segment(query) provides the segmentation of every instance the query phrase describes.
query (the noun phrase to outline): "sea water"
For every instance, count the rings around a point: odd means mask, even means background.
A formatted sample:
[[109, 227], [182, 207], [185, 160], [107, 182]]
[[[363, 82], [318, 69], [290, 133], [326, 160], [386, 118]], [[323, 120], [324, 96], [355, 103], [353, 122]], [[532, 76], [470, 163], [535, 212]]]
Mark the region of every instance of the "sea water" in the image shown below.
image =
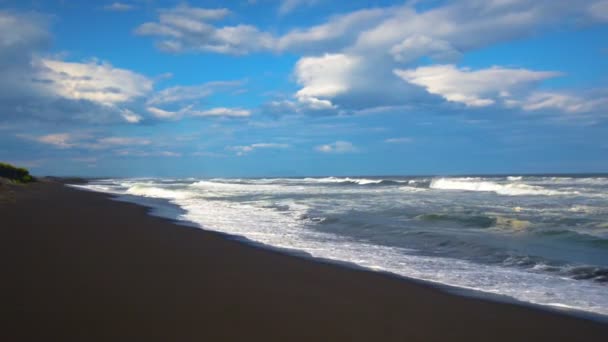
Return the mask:
[[[608, 316], [608, 176], [513, 176], [500, 177], [348, 177], [235, 179], [156, 179], [152, 178], [96, 180], [79, 187], [118, 195], [129, 200], [155, 207], [161, 215], [191, 222], [205, 229], [240, 236], [264, 245], [307, 253], [314, 257], [352, 263], [366, 268], [385, 271], [411, 278], [509, 297], [521, 301], [554, 307], [575, 309]], [[180, 208], [178, 212], [166, 209], [167, 201]]]

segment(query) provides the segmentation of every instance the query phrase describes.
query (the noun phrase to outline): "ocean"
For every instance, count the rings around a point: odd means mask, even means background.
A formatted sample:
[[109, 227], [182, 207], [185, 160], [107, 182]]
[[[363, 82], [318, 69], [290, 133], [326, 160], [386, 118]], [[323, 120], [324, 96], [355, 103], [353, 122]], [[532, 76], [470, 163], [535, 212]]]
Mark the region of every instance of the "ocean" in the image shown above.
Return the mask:
[[566, 310], [573, 310], [608, 316], [608, 176], [513, 176], [448, 177], [360, 177], [213, 179], [183, 178], [98, 179], [76, 187], [113, 194], [119, 198], [153, 207], [155, 214], [192, 223], [204, 229], [234, 235], [259, 244], [381, 271], [443, 285]]

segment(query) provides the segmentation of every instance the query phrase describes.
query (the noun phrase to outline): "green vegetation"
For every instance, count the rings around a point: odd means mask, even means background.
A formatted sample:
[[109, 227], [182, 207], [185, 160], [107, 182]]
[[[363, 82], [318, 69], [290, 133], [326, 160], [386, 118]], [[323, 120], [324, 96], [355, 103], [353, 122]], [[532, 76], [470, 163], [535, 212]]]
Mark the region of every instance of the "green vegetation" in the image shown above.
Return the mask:
[[19, 168], [9, 164], [0, 162], [0, 177], [3, 177], [19, 183], [27, 183], [35, 181], [35, 178], [30, 175], [28, 170], [24, 168]]

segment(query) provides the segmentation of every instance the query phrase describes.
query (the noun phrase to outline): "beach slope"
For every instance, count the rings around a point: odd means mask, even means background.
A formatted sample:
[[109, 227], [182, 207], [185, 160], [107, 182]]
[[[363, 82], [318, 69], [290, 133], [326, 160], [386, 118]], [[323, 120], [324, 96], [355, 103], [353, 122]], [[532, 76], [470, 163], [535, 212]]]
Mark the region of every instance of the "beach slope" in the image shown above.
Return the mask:
[[448, 294], [437, 289], [384, 274], [353, 269], [296, 257], [247, 245], [218, 234], [180, 225], [165, 219], [149, 216], [148, 209], [134, 204], [113, 201], [106, 195], [68, 188], [55, 180], [22, 186], [4, 186], [0, 191], [12, 191], [10, 200], [0, 201], [0, 249], [3, 274], [1, 283], [3, 323], [0, 339], [6, 341], [47, 340], [76, 341], [136, 341], [293, 340], [432, 341], [516, 341], [565, 340], [606, 341], [608, 325], [524, 306], [494, 302]]

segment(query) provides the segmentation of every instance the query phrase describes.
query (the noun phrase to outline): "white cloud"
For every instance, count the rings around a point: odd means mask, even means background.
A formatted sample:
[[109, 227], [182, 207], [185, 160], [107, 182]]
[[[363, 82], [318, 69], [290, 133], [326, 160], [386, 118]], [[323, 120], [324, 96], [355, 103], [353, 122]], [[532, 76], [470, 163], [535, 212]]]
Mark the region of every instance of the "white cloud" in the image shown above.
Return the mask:
[[294, 51], [319, 52], [326, 53], [332, 51], [334, 52], [339, 51], [355, 42], [358, 35], [364, 30], [370, 28], [379, 23], [386, 17], [389, 9], [373, 8], [375, 9], [364, 9], [345, 14], [334, 16], [325, 23], [310, 27], [301, 29], [294, 29], [282, 36], [276, 38], [274, 49], [278, 51]]
[[17, 135], [17, 136], [24, 139], [31, 140], [58, 148], [62, 149], [75, 148], [80, 148], [93, 150], [108, 149], [124, 146], [146, 146], [152, 144], [152, 141], [148, 139], [137, 137], [122, 137], [118, 136], [100, 137], [95, 137], [90, 134], [84, 133], [56, 133], [52, 134], [38, 136], [28, 135]]
[[460, 69], [453, 65], [435, 65], [408, 70], [395, 70], [395, 74], [407, 82], [423, 87], [430, 93], [439, 95], [449, 101], [463, 103], [468, 106], [479, 107], [495, 104], [500, 98], [507, 99], [511, 97], [512, 92], [517, 91], [523, 87], [561, 74], [554, 72], [542, 72], [523, 69], [511, 69], [496, 67], [478, 70]]
[[408, 137], [399, 137], [395, 138], [389, 138], [384, 140], [385, 143], [397, 144], [404, 143], [410, 143], [414, 141], [412, 138]]
[[122, 109], [121, 114], [125, 121], [129, 123], [138, 123], [142, 121], [143, 119], [143, 117], [139, 115], [128, 109]]
[[[497, 1], [463, 0], [421, 11], [407, 5], [360, 11], [330, 18], [326, 23], [305, 29], [294, 30], [278, 38], [276, 50], [296, 51], [332, 51], [320, 56], [306, 56], [301, 58], [294, 68], [295, 79], [302, 87], [293, 95], [301, 102], [321, 100], [317, 107], [337, 113], [395, 106], [428, 104], [435, 100], [417, 89], [415, 79], [410, 83], [400, 82], [394, 70], [407, 70], [407, 66], [423, 57], [428, 57], [438, 63], [454, 63], [466, 52], [500, 42], [528, 36], [543, 29], [549, 29], [568, 18], [568, 22], [577, 21], [585, 22], [590, 16], [587, 10], [589, 3], [598, 5], [599, 1], [587, 0], [575, 5], [568, 1], [537, 1], [523, 0]], [[500, 96], [502, 88], [512, 91], [521, 91], [520, 98], [536, 83], [558, 73], [545, 73], [496, 67], [479, 73], [458, 69], [450, 72], [457, 77], [462, 76], [476, 86], [485, 83], [472, 78], [485, 76], [492, 72], [498, 74], [503, 70], [516, 79], [505, 79], [506, 86], [492, 84], [489, 90], [473, 89], [458, 90], [451, 84], [447, 88], [423, 85], [430, 93], [446, 95], [452, 101], [464, 103], [470, 106], [486, 106], [496, 102], [499, 96], [503, 102], [509, 101], [508, 96]], [[352, 64], [337, 62], [333, 67], [331, 59], [322, 56], [345, 56], [357, 62]], [[302, 65], [313, 64], [320, 71], [303, 74]], [[316, 93], [323, 95], [307, 95]]]
[[[303, 29], [294, 29], [282, 36], [277, 36], [249, 24], [239, 24], [231, 26], [215, 26], [210, 22], [222, 19], [231, 12], [225, 9], [213, 10], [182, 5], [175, 8], [159, 11], [158, 21], [144, 23], [135, 29], [137, 35], [158, 37], [156, 46], [163, 51], [175, 53], [190, 51], [212, 52], [238, 55], [263, 51], [327, 51], [342, 48], [354, 42], [361, 30], [376, 24], [388, 13], [388, 9], [367, 9], [333, 17], [327, 23]], [[285, 8], [294, 8], [293, 4], [313, 3], [317, 0], [298, 0], [284, 2]], [[193, 15], [197, 11], [204, 13], [211, 11], [216, 15]]]
[[549, 110], [551, 109], [573, 114], [576, 113], [584, 113], [605, 108], [608, 103], [608, 97], [594, 97], [591, 99], [586, 99], [579, 96], [564, 93], [550, 92], [535, 92], [528, 97], [523, 101], [519, 101], [513, 104], [520, 106], [525, 110], [530, 111]]
[[243, 85], [245, 81], [215, 81], [199, 85], [189, 86], [176, 86], [164, 89], [157, 92], [149, 99], [147, 100], [147, 104], [152, 105], [160, 105], [172, 103], [196, 100], [208, 97], [214, 93], [221, 90], [233, 89]]
[[379, 25], [360, 34], [356, 48], [369, 50], [375, 48], [382, 49], [393, 46], [412, 36], [422, 34], [432, 39], [448, 42], [450, 46], [459, 51], [466, 51], [498, 42], [532, 35], [540, 28], [545, 28], [555, 24], [565, 25], [564, 19], [571, 19], [576, 18], [582, 20], [589, 18], [588, 5], [599, 2], [595, 0], [581, 0], [575, 4], [568, 0], [498, 0], [494, 1], [476, 0], [464, 0], [455, 2], [449, 2], [443, 6], [438, 6], [428, 10], [418, 11], [407, 5], [395, 8], [387, 18]]
[[146, 110], [158, 119], [167, 120], [172, 120], [179, 119], [186, 114], [186, 112], [190, 110], [190, 107], [183, 108], [177, 111], [172, 111], [161, 109], [156, 107], [148, 106], [150, 107], [146, 107]]
[[260, 149], [285, 149], [291, 146], [287, 144], [273, 143], [255, 143], [255, 144], [240, 146], [229, 146], [225, 149], [237, 152], [237, 156], [242, 156], [255, 150]]
[[[22, 15], [0, 11], [0, 121], [10, 121], [24, 119], [53, 122], [120, 123], [138, 124], [148, 118], [177, 119], [186, 115], [209, 116], [248, 116], [252, 113], [248, 109], [219, 107], [203, 110], [194, 110], [196, 101], [221, 91], [234, 91], [236, 87], [243, 85], [246, 81], [219, 81], [193, 86], [173, 86], [154, 93], [155, 79], [160, 81], [168, 75], [163, 75], [153, 78], [94, 59], [86, 62], [69, 62], [56, 58], [39, 58], [46, 54], [42, 51], [51, 41], [46, 28], [47, 18], [35, 15]], [[161, 12], [165, 21], [180, 20], [172, 17], [186, 15], [193, 20], [218, 20], [229, 14], [227, 9], [207, 10], [179, 6], [171, 12]]]
[[51, 44], [51, 36], [48, 29], [49, 18], [39, 15], [0, 11], [0, 120], [4, 121], [35, 120], [39, 122], [54, 122], [58, 123], [73, 122], [102, 123], [137, 123], [144, 119], [133, 112], [132, 102], [144, 97], [152, 90], [153, 82], [146, 77], [131, 71], [114, 67], [107, 63], [90, 62], [86, 63], [65, 62], [56, 58], [40, 58]]
[[[437, 63], [454, 63], [469, 51], [505, 41], [528, 37], [542, 30], [550, 30], [559, 25], [571, 25], [578, 22], [592, 24], [603, 21], [608, 0], [581, 0], [575, 4], [567, 0], [463, 0], [444, 3], [422, 10], [415, 9], [415, 1], [400, 5], [359, 10], [335, 16], [318, 25], [293, 29], [282, 35], [273, 34], [248, 24], [222, 25], [212, 21], [224, 19], [224, 14], [211, 18], [195, 18], [187, 12], [196, 8], [181, 6], [181, 12], [174, 9], [161, 11], [158, 21], [141, 25], [136, 32], [157, 37], [159, 48], [173, 52], [193, 51], [238, 54], [270, 51], [304, 54], [293, 68], [294, 79], [302, 87], [293, 94], [293, 100], [274, 101], [264, 107], [272, 113], [304, 113], [316, 115], [351, 113], [390, 107], [438, 104], [432, 93], [453, 102], [479, 107], [500, 103], [508, 106], [525, 98], [537, 82], [558, 74], [503, 67], [497, 67], [475, 71], [453, 67], [442, 76], [420, 74], [446, 68], [442, 65], [411, 70], [411, 66], [421, 58], [427, 57]], [[304, 4], [306, 0], [282, 2], [286, 12]], [[502, 85], [490, 80], [495, 77], [509, 76]], [[460, 89], [452, 80], [466, 80], [468, 85]], [[436, 82], [432, 77], [444, 78]]]
[[194, 110], [189, 112], [190, 115], [195, 116], [211, 116], [234, 117], [246, 117], [251, 115], [251, 111], [246, 109], [238, 108], [215, 107], [217, 108], [212, 108], [207, 110], [197, 111]]
[[247, 109], [239, 108], [216, 107], [204, 110], [199, 110], [193, 109], [193, 106], [188, 106], [176, 111], [170, 111], [148, 105], [147, 111], [157, 118], [160, 119], [178, 119], [185, 116], [202, 117], [247, 117], [251, 115], [251, 111]]
[[69, 148], [75, 146], [74, 141], [75, 138], [71, 135], [67, 133], [60, 133], [56, 134], [52, 134], [36, 137], [33, 139], [41, 143], [51, 145], [55, 147], [64, 149]]
[[103, 105], [114, 105], [130, 101], [136, 98], [146, 96], [153, 88], [153, 81], [146, 77], [129, 70], [116, 68], [108, 63], [91, 62], [87, 63], [77, 63], [46, 59], [41, 59], [40, 64], [40, 71], [38, 77], [50, 82], [41, 83], [39, 86], [56, 95], [71, 100], [86, 100]]
[[336, 142], [324, 145], [320, 145], [315, 148], [318, 152], [327, 153], [352, 153], [358, 151], [352, 143], [347, 141], [336, 141]]
[[349, 56], [342, 54], [327, 54], [321, 57], [308, 57], [300, 59], [297, 63], [294, 72], [298, 83], [304, 87], [294, 95], [299, 101], [308, 104], [314, 109], [324, 109], [333, 107], [330, 101], [327, 99], [348, 91], [350, 83], [349, 77], [352, 71], [357, 65], [358, 61], [356, 57]]
[[[570, 0], [520, 0], [502, 1], [463, 0], [417, 12], [411, 4], [359, 10], [331, 17], [326, 23], [306, 28], [295, 29], [281, 36], [276, 36], [247, 24], [231, 26], [215, 26], [209, 23], [225, 18], [230, 12], [225, 9], [206, 9], [181, 5], [175, 8], [160, 11], [158, 21], [145, 23], [136, 29], [136, 33], [160, 37], [159, 47], [175, 52], [186, 51], [210, 51], [236, 54], [267, 50], [276, 51], [291, 51], [314, 50], [318, 52], [337, 52], [346, 48], [353, 51], [375, 51], [388, 54], [393, 50], [395, 55], [410, 54], [403, 49], [424, 38], [423, 49], [415, 44], [415, 49], [443, 58], [452, 58], [460, 52], [519, 37], [530, 36], [536, 29], [559, 23], [564, 17], [586, 19], [592, 17], [603, 17], [606, 11], [606, 0], [581, 0], [574, 6]], [[312, 5], [319, 0], [284, 0], [279, 7], [285, 13], [302, 5]]]
[[448, 42], [441, 40], [436, 40], [424, 35], [416, 34], [405, 39], [401, 42], [391, 47], [390, 52], [394, 59], [399, 62], [404, 63], [414, 61], [427, 55], [433, 59], [441, 62], [458, 60], [461, 56], [461, 53], [452, 47]]
[[132, 5], [124, 3], [118, 2], [114, 2], [114, 3], [104, 6], [103, 9], [109, 11], [114, 11], [123, 12], [133, 10], [135, 7]]
[[210, 9], [191, 7], [184, 4], [171, 9], [161, 10], [159, 14], [158, 22], [150, 22], [140, 25], [134, 32], [139, 35], [160, 37], [162, 39], [156, 44], [160, 49], [170, 52], [195, 51], [205, 51], [232, 54], [245, 54], [250, 52], [271, 49], [273, 44], [272, 35], [258, 30], [255, 26], [241, 24], [232, 26], [215, 27], [208, 22], [220, 20], [229, 15], [230, 11], [224, 8], [220, 9]]

